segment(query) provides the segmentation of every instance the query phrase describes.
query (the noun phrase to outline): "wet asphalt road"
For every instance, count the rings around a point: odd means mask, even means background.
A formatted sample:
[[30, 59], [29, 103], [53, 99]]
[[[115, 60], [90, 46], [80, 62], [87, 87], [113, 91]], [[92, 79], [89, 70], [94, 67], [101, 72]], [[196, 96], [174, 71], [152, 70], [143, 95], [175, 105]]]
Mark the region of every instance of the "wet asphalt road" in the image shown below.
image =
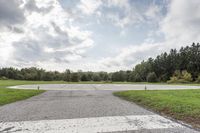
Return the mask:
[[[58, 88], [62, 85], [58, 85], [56, 90], [56, 85], [47, 85], [46, 87], [51, 89], [44, 93], [33, 97], [23, 101], [20, 101], [2, 106], [0, 108], [0, 122], [26, 121], [45, 120], [54, 120], [65, 119], [84, 118], [99, 117], [112, 116], [117, 116], [140, 115], [154, 115], [156, 114], [143, 108], [135, 104], [121, 99], [112, 95], [113, 89], [105, 90], [101, 90], [93, 85], [89, 85], [83, 86], [83, 90], [76, 89], [77, 87], [76, 85], [72, 90], [65, 91], [66, 87]], [[182, 132], [189, 133], [196, 132], [195, 130], [185, 127], [182, 128], [176, 128], [170, 129], [172, 128], [162, 129], [142, 130], [138, 131], [143, 133], [150, 132], [173, 132], [182, 133]], [[117, 90], [124, 90], [123, 86], [120, 86]], [[91, 86], [91, 88], [84, 89], [87, 86]], [[178, 86], [174, 86], [173, 88], [178, 88]], [[79, 85], [78, 88], [79, 88], [83, 85]], [[167, 89], [162, 86], [161, 88]], [[45, 89], [45, 86], [42, 87]], [[157, 86], [158, 87], [161, 85]]]

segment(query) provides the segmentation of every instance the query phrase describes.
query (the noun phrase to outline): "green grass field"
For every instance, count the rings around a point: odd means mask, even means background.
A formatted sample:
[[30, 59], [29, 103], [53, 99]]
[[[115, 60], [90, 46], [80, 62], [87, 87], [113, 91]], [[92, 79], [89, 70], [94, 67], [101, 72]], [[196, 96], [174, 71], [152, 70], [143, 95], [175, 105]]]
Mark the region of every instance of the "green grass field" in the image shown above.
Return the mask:
[[[23, 81], [7, 80], [0, 80], [0, 106], [2, 106], [2, 105], [17, 101], [29, 98], [29, 97], [37, 95], [45, 91], [41, 90], [21, 90], [9, 89], [5, 87], [16, 85], [27, 84], [32, 84], [37, 83], [39, 82], [31, 81]], [[42, 81], [41, 83], [43, 83]]]
[[200, 126], [200, 90], [159, 90], [151, 91], [153, 90], [150, 90], [146, 91], [133, 91], [115, 92], [114, 95], [122, 98], [126, 100], [134, 102], [140, 105], [152, 110], [179, 120], [181, 120], [194, 126], [199, 128]]
[[[161, 84], [168, 85], [168, 83], [162, 82], [151, 83], [145, 82], [109, 82], [101, 81], [103, 82], [99, 81], [88, 81], [74, 82], [58, 81], [33, 81], [17, 80], [0, 80], [0, 87], [5, 86], [23, 85], [26, 84]], [[192, 85], [196, 86], [200, 86], [200, 84], [193, 83], [183, 84], [179, 83], [175, 83], [171, 85], [188, 85], [188, 86]]]

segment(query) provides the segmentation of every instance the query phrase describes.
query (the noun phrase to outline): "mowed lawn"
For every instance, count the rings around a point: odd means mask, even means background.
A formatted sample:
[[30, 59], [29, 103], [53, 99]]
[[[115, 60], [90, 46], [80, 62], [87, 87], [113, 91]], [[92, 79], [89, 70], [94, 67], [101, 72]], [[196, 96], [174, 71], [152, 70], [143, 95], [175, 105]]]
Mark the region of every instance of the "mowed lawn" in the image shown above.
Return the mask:
[[5, 88], [9, 86], [10, 86], [26, 84], [36, 84], [53, 83], [61, 83], [59, 82], [54, 82], [38, 81], [26, 81], [10, 80], [0, 80], [0, 106], [13, 102], [20, 100], [26, 99], [32, 96], [38, 95], [39, 94], [45, 91], [41, 90], [23, 90], [11, 89]]
[[200, 90], [150, 90], [144, 91], [146, 90], [142, 91], [133, 91], [115, 92], [114, 95], [133, 102], [137, 104], [145, 107], [152, 110], [179, 120], [181, 120], [194, 126], [200, 128]]

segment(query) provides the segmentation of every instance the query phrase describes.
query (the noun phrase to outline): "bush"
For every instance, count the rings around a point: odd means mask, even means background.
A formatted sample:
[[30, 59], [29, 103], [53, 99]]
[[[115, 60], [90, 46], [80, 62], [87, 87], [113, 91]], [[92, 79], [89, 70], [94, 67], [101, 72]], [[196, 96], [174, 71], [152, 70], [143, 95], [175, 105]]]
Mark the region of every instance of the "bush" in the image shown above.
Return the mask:
[[2, 76], [1, 78], [0, 76], [0, 80], [8, 80], [8, 78], [4, 76]]
[[173, 75], [174, 76], [170, 77], [170, 80], [166, 82], [169, 83], [188, 83], [192, 81], [192, 75], [185, 70], [181, 72], [182, 71], [176, 70]]
[[147, 81], [150, 82], [157, 82], [158, 80], [157, 81], [157, 77], [155, 73], [156, 72], [152, 72], [148, 74], [147, 77]]
[[197, 83], [200, 83], [200, 74], [196, 80]]
[[139, 74], [136, 74], [133, 81], [136, 82], [142, 82], [143, 80], [141, 78]]
[[170, 77], [170, 80], [167, 81], [167, 83], [177, 83], [178, 82], [178, 78], [175, 76]]
[[71, 81], [74, 82], [79, 82], [79, 77], [78, 73], [73, 73], [71, 77]]
[[167, 82], [165, 81], [169, 80], [170, 76], [166, 75], [168, 74], [165, 74], [161, 75], [159, 80], [162, 81]]
[[186, 81], [191, 82], [192, 80], [192, 75], [185, 70], [183, 71], [182, 72], [182, 78]]
[[177, 77], [177, 79], [181, 79], [182, 78], [182, 74], [180, 70], [176, 70], [173, 75], [175, 77]]

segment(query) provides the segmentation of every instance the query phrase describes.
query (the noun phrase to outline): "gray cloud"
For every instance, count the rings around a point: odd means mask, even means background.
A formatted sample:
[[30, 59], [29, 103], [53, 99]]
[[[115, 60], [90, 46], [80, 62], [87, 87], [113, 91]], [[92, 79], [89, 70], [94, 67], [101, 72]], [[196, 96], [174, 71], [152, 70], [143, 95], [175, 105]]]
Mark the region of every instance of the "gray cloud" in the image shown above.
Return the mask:
[[44, 8], [45, 7], [38, 8], [40, 7], [37, 7], [35, 0], [27, 0], [25, 5], [24, 8], [29, 11], [31, 12], [34, 11], [38, 12], [47, 13], [52, 9], [53, 9], [53, 6], [49, 5], [51, 6]]
[[44, 58], [42, 52], [43, 54], [42, 50], [43, 51], [42, 47], [39, 45], [37, 41], [33, 40], [26, 39], [22, 39], [21, 41], [13, 43], [13, 46], [15, 50], [13, 54], [14, 54], [14, 58], [18, 61], [21, 62], [25, 62], [29, 61], [33, 62], [38, 60], [39, 57], [40, 59]]
[[24, 33], [24, 31], [22, 27], [15, 26], [9, 25], [6, 27], [11, 31], [15, 33]]
[[[41, 62], [45, 61], [50, 60], [54, 62], [61, 63], [59, 62], [65, 63], [69, 63], [73, 57], [83, 57], [82, 54], [81, 54], [76, 51], [83, 48], [75, 48], [78, 46], [82, 44], [85, 40], [83, 39], [79, 39], [77, 35], [77, 37], [69, 37], [68, 32], [61, 29], [61, 27], [57, 25], [57, 24], [53, 22], [48, 22], [51, 24], [47, 27], [45, 27], [41, 26], [36, 29], [35, 30], [36, 37], [34, 39], [28, 35], [24, 38], [23, 38], [19, 41], [13, 43], [12, 45], [14, 49], [13, 56], [14, 54], [14, 60], [15, 60], [22, 63], [35, 62]], [[50, 31], [51, 27], [55, 31], [47, 32], [45, 31]]]
[[6, 24], [6, 26], [11, 24], [12, 26], [12, 24], [23, 23], [25, 20], [24, 14], [23, 10], [19, 8], [20, 2], [19, 0], [0, 0], [0, 24], [1, 26], [5, 26]]
[[45, 0], [42, 2], [39, 0], [25, 0], [23, 4], [21, 0], [0, 0], [0, 49], [0, 56], [3, 60], [2, 59], [2, 64], [6, 64], [8, 66], [14, 66], [23, 67], [32, 66], [36, 66], [40, 67], [47, 63], [60, 64], [68, 64], [73, 61], [79, 59], [83, 58], [86, 50], [94, 44], [91, 38], [91, 32], [82, 29], [78, 26], [74, 26], [71, 22], [74, 21], [70, 13], [63, 9], [59, 2], [56, 0]]
[[[37, 38], [34, 40], [28, 37], [26, 38], [24, 38], [19, 41], [12, 44], [13, 47], [15, 51], [14, 52], [14, 59], [20, 62], [34, 62], [41, 61], [52, 60], [55, 62], [65, 62], [67, 63], [71, 61], [66, 57], [73, 56], [82, 56], [74, 50], [73, 50], [69, 48], [74, 46], [70, 43], [68, 36], [62, 32], [58, 32], [60, 33], [56, 36], [55, 37], [50, 35], [51, 34], [46, 34], [43, 36], [38, 36], [38, 40]], [[47, 49], [47, 50], [45, 49], [46, 47]]]
[[[45, 51], [44, 47], [49, 45], [40, 45], [43, 43], [34, 40], [28, 39], [22, 39], [21, 41], [13, 43], [14, 50], [13, 54], [14, 56], [14, 60], [16, 60], [21, 63], [26, 63], [30, 62], [35, 63], [38, 61], [43, 62], [41, 61], [51, 60], [55, 62], [64, 62], [68, 63], [70, 61], [66, 58], [64, 57], [67, 55], [74, 55], [73, 51], [66, 50], [60, 51], [53, 51], [51, 52]], [[56, 48], [52, 47], [53, 50], [56, 50], [54, 49]], [[57, 43], [59, 43], [58, 41]], [[54, 45], [56, 45], [55, 43]]]

